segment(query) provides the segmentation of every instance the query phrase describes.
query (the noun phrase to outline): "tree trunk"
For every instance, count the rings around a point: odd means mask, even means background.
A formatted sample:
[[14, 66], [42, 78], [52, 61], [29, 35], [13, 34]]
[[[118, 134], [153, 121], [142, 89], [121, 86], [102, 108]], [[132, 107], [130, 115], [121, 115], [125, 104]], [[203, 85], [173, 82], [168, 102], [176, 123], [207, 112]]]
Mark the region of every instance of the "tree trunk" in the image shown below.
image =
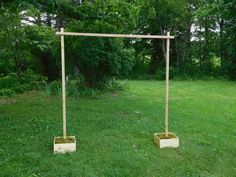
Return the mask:
[[50, 14], [47, 13], [47, 17], [46, 22], [47, 20], [47, 26], [51, 27], [52, 25], [52, 21], [51, 23], [52, 18]]
[[[201, 69], [202, 65], [202, 36], [200, 33], [199, 40], [199, 66]], [[200, 26], [200, 32], [201, 34], [201, 29], [202, 29]]]
[[153, 46], [153, 51], [152, 55], [149, 70], [150, 68], [149, 72], [150, 70], [150, 74], [154, 74], [156, 72], [158, 67], [164, 64], [164, 53], [162, 49], [162, 41], [160, 40], [154, 40], [156, 39], [152, 40]]
[[207, 64], [208, 63], [209, 55], [209, 30], [208, 25], [205, 25], [205, 38], [204, 36], [205, 42], [203, 50], [203, 60], [204, 64]]
[[221, 19], [219, 20], [220, 34], [220, 54], [221, 64], [221, 68], [223, 68], [225, 64], [225, 51], [223, 41], [223, 35], [224, 21], [225, 20]]
[[41, 66], [41, 71], [43, 74], [43, 75], [47, 77], [49, 81], [52, 81], [56, 79], [57, 77], [57, 71], [56, 67], [54, 63], [50, 57], [50, 54], [46, 53], [42, 54], [40, 58], [41, 64], [42, 68]]
[[21, 71], [18, 59], [17, 53], [16, 49], [17, 51], [17, 46], [13, 46], [13, 42], [12, 44], [13, 41], [17, 44], [17, 41], [14, 41], [15, 40], [11, 38], [11, 35], [8, 29], [8, 27], [6, 31], [7, 33], [7, 37], [10, 49], [10, 50], [12, 53], [12, 58], [14, 62], [15, 66], [15, 71], [19, 77], [20, 75], [20, 73]]

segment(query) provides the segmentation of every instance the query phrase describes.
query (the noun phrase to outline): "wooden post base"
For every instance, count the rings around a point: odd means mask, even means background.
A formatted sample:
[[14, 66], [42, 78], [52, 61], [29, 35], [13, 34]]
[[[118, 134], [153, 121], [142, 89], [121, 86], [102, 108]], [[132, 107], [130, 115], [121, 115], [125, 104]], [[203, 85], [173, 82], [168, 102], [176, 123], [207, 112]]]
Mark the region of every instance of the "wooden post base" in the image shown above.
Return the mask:
[[71, 152], [75, 152], [76, 150], [76, 140], [75, 136], [67, 136], [66, 140], [65, 138], [64, 140], [63, 137], [55, 137], [54, 140], [54, 154], [63, 153]]
[[154, 141], [160, 149], [163, 148], [178, 148], [179, 146], [179, 139], [174, 133], [170, 132], [169, 132], [167, 137], [166, 138], [165, 133], [154, 133]]

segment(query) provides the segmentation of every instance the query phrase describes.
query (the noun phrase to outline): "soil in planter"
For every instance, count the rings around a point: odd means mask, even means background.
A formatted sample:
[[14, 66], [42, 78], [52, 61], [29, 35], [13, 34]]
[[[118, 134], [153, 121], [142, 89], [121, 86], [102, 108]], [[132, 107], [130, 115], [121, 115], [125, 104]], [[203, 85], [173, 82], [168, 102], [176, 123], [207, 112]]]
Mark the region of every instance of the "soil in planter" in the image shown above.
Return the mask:
[[55, 139], [55, 144], [59, 144], [68, 143], [75, 143], [75, 138], [71, 137], [67, 137], [66, 139], [63, 139], [63, 137], [60, 137]]
[[174, 134], [170, 134], [169, 132], [168, 136], [165, 136], [164, 132], [163, 134], [158, 134], [157, 136], [161, 139], [172, 139], [177, 138]]

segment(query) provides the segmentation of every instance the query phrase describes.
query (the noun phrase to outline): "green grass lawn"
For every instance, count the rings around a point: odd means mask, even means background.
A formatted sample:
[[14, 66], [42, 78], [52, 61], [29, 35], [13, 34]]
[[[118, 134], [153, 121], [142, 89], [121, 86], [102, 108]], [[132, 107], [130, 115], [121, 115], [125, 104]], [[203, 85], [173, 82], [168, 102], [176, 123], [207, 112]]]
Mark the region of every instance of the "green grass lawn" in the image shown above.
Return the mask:
[[236, 176], [236, 83], [219, 81], [170, 81], [169, 119], [170, 129], [180, 137], [180, 147], [176, 149], [158, 149], [153, 140], [153, 132], [164, 132], [164, 117], [165, 83], [156, 81], [129, 81], [127, 90], [120, 93], [112, 93], [90, 98], [68, 98], [68, 134], [76, 136], [77, 140], [77, 153], [58, 155], [53, 155], [53, 137], [62, 135], [61, 97], [48, 97], [43, 93], [29, 93], [12, 97], [7, 99], [0, 98], [0, 177], [32, 176], [59, 177], [95, 176], [134, 177], [142, 176], [149, 177], [177, 177], [195, 176], [210, 177], [224, 177]]

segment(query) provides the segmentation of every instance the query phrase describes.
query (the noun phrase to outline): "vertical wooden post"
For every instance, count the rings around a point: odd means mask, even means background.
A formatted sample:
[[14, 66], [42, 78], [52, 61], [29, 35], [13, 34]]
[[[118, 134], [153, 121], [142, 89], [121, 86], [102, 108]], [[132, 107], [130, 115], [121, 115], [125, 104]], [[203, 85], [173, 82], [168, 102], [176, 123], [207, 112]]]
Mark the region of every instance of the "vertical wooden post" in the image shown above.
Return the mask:
[[[67, 135], [66, 132], [66, 94], [65, 77], [65, 60], [64, 43], [64, 35], [61, 35], [61, 59], [62, 75], [62, 105], [63, 121], [63, 138], [65, 139]], [[64, 32], [64, 30], [65, 29], [61, 28], [61, 32]]]
[[[165, 106], [165, 135], [167, 138], [168, 134], [168, 107], [169, 91], [169, 53], [170, 43], [170, 39], [166, 39], [166, 91]], [[167, 36], [170, 36], [170, 32], [167, 32]]]

